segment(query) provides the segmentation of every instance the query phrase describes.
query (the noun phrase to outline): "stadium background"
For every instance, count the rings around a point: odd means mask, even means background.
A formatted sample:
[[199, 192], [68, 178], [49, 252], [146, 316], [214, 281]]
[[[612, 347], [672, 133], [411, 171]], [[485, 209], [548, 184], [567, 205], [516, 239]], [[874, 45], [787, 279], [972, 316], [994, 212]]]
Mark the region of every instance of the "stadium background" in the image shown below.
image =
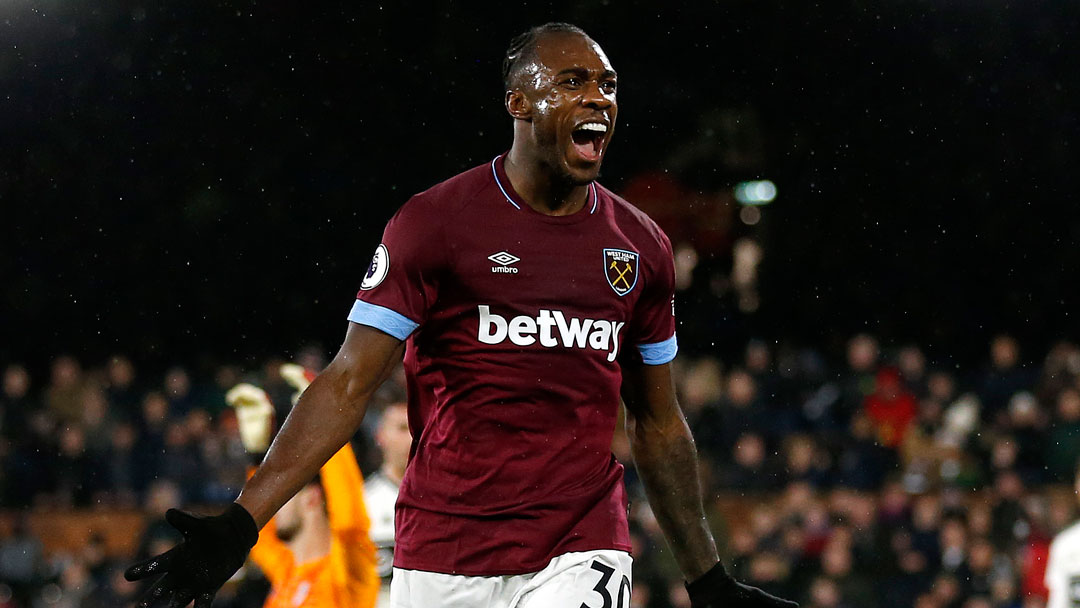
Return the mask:
[[[754, 411], [788, 413], [789, 430], [808, 433], [825, 471], [811, 482], [830, 522], [841, 518], [836, 488], [862, 484], [859, 497], [880, 506], [860, 530], [893, 548], [892, 507], [910, 520], [924, 490], [938, 503], [940, 537], [961, 535], [950, 522], [963, 521], [965, 556], [987, 538], [994, 567], [1016, 587], [999, 605], [1020, 601], [1029, 539], [1050, 534], [1071, 516], [1066, 479], [1075, 450], [1073, 398], [1078, 320], [1074, 311], [1080, 223], [1076, 205], [1080, 4], [988, 1], [779, 3], [738, 1], [657, 8], [653, 2], [550, 2], [483, 12], [446, 1], [428, 5], [270, 6], [261, 3], [119, 4], [11, 0], [0, 4], [0, 306], [0, 365], [25, 365], [32, 383], [23, 401], [5, 395], [2, 410], [4, 522], [76, 506], [94, 511], [96, 496], [63, 496], [64, 458], [86, 456], [64, 439], [85, 422], [56, 411], [36, 428], [34, 412], [50, 412], [57, 359], [67, 354], [79, 362], [77, 411], [87, 385], [105, 395], [107, 418], [141, 418], [143, 397], [183, 370], [195, 395], [171, 412], [208, 411], [213, 436], [227, 443], [216, 382], [225, 377], [259, 377], [269, 359], [325, 356], [339, 342], [349, 304], [387, 218], [409, 195], [506, 149], [511, 133], [501, 107], [499, 61], [511, 35], [550, 18], [577, 22], [603, 44], [620, 74], [620, 123], [602, 181], [654, 213], [680, 246], [681, 392], [704, 430], [730, 427], [747, 353], [763, 344], [773, 362], [755, 373]], [[963, 443], [956, 457], [978, 473], [968, 481], [906, 486], [904, 449], [867, 445], [855, 427], [877, 382], [886, 382], [897, 364], [929, 438], [945, 427], [944, 414], [966, 392], [981, 398], [979, 440]], [[755, 522], [755, 539], [732, 537], [732, 553], [751, 546], [768, 557], [753, 574], [804, 598], [823, 575], [824, 543], [796, 559], [777, 530], [803, 530], [817, 509], [800, 504], [798, 526]], [[735, 417], [741, 428], [761, 437], [774, 483], [723, 494], [736, 502], [748, 491], [791, 494], [790, 445], [768, 423]], [[717, 489], [739, 484], [740, 435], [719, 430], [703, 451]], [[857, 587], [878, 586], [917, 560], [898, 548], [898, 561], [857, 559]], [[138, 374], [131, 404], [112, 403], [106, 364], [117, 354], [129, 358]], [[773, 203], [748, 212], [732, 195], [736, 183], [761, 177], [774, 181], [779, 193]], [[949, 570], [941, 541], [923, 548], [924, 572], [947, 572], [972, 597], [969, 556]], [[853, 482], [838, 470], [852, 444], [881, 460], [880, 478]], [[806, 410], [830, 385], [841, 394], [828, 430]], [[957, 505], [960, 486], [994, 511], [994, 533]], [[1016, 365], [994, 365], [990, 346], [1004, 333], [1016, 339]], [[36, 590], [78, 558], [49, 555], [35, 572]], [[857, 333], [876, 338], [881, 355], [865, 368], [848, 355], [870, 344]], [[12, 487], [28, 470], [39, 470], [45, 498]], [[653, 605], [664, 606], [670, 572], [656, 566]], [[943, 396], [932, 393], [933, 371], [948, 375], [955, 387]], [[1024, 542], [1000, 533], [1021, 518], [1029, 527]], [[915, 350], [927, 360], [921, 380], [904, 359]], [[1025, 486], [1012, 508], [1010, 472]], [[21, 538], [5, 525], [7, 547]], [[1050, 455], [1041, 443], [1070, 448]]]

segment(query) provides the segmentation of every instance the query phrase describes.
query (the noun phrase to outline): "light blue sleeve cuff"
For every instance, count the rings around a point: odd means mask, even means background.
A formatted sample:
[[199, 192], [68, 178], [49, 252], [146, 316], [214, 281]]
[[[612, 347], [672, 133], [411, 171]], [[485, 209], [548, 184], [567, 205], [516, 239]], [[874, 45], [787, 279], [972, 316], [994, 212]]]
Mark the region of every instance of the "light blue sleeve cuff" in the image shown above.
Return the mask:
[[355, 323], [376, 328], [400, 340], [404, 340], [418, 327], [418, 323], [390, 309], [357, 299], [348, 316], [348, 320]]
[[648, 344], [642, 344], [636, 345], [642, 357], [644, 363], [650, 365], [660, 365], [668, 363], [674, 359], [678, 351], [677, 338], [674, 333], [670, 338], [661, 342]]

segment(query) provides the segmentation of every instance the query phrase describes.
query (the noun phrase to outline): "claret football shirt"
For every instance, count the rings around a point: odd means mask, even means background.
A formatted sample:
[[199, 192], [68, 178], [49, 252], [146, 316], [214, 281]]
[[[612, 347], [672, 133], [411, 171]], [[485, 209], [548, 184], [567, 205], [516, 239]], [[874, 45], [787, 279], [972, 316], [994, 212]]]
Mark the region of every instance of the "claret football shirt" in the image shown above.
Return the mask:
[[595, 182], [588, 187], [588, 203], [575, 215], [552, 217], [533, 210], [512, 190], [500, 156], [411, 198], [388, 223], [348, 320], [377, 328], [407, 342], [405, 360], [413, 450], [397, 501], [395, 567], [463, 575], [498, 575], [536, 572], [562, 553], [600, 549], [630, 550], [622, 467], [610, 452], [619, 407], [620, 359], [630, 356], [650, 365], [672, 361], [677, 351], [673, 308], [674, 272], [670, 241], [646, 215]]

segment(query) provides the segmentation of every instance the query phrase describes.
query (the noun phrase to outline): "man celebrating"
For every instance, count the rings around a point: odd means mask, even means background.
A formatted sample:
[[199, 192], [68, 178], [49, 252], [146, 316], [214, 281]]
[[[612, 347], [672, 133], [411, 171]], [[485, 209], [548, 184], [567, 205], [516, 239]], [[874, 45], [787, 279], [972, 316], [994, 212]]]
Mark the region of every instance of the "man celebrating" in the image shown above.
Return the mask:
[[208, 608], [214, 592], [243, 561], [260, 528], [356, 430], [371, 396], [404, 350], [413, 451], [398, 496], [391, 605], [396, 608], [525, 608], [626, 606], [631, 585], [631, 558], [622, 467], [609, 451], [621, 397], [625, 403], [634, 458], [656, 516], [683, 571], [694, 608], [795, 605], [734, 581], [721, 566], [703, 511], [694, 444], [675, 398], [669, 363], [676, 355], [673, 258], [669, 240], [648, 217], [595, 182], [615, 130], [617, 75], [599, 45], [574, 25], [553, 23], [531, 29], [513, 40], [504, 60], [505, 107], [514, 123], [511, 151], [411, 198], [388, 224], [353, 307], [344, 344], [330, 366], [314, 380], [284, 424], [263, 463], [228, 511], [184, 528], [185, 540], [170, 552], [128, 569], [132, 579], [166, 573], [140, 604], [180, 606], [195, 598], [196, 608]]

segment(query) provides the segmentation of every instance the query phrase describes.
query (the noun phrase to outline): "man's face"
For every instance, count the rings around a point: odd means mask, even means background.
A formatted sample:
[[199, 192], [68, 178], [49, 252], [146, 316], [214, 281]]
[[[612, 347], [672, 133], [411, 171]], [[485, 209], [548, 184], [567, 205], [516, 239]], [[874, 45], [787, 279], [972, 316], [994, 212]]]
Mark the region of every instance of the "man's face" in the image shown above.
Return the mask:
[[592, 40], [575, 33], [551, 33], [538, 40], [535, 58], [522, 72], [522, 85], [532, 109], [531, 118], [532, 131], [542, 160], [557, 175], [576, 185], [586, 184], [596, 179], [604, 156], [613, 134], [617, 115], [616, 90], [616, 74], [602, 49]]
[[302, 526], [302, 520], [300, 511], [303, 498], [302, 496], [305, 490], [301, 490], [282, 506], [274, 516], [275, 532], [278, 539], [284, 542], [288, 542], [293, 539], [300, 530]]
[[408, 459], [412, 439], [408, 424], [407, 407], [403, 404], [394, 404], [387, 407], [380, 422], [377, 432], [376, 441], [383, 453], [383, 457], [395, 468], [404, 468]]

